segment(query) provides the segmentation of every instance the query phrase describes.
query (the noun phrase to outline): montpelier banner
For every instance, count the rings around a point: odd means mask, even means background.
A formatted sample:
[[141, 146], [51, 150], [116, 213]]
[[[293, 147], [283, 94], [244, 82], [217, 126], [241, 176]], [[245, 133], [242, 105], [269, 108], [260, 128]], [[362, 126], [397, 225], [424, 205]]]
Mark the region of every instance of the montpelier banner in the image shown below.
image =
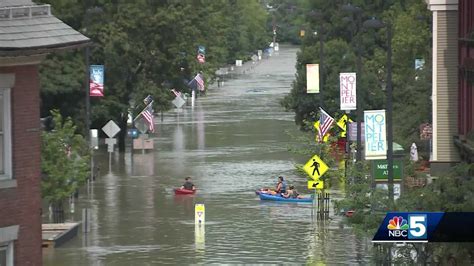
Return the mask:
[[364, 111], [365, 142], [365, 159], [368, 160], [382, 159], [386, 159], [387, 144], [386, 135], [386, 127], [385, 110], [371, 110], [369, 111]]
[[343, 110], [356, 110], [356, 73], [340, 73], [340, 109]]
[[307, 64], [306, 67], [307, 90], [307, 93], [318, 93], [320, 92], [319, 83], [319, 64]]
[[103, 97], [104, 95], [104, 66], [102, 65], [90, 65], [90, 96], [93, 97]]

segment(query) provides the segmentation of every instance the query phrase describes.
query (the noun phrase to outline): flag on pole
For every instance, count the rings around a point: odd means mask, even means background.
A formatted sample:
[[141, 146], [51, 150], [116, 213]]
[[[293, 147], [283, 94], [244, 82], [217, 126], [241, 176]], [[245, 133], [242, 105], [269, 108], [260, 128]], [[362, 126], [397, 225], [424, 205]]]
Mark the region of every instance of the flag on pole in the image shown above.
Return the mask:
[[204, 82], [202, 75], [203, 74], [198, 73], [188, 84], [192, 89], [199, 89], [200, 91], [204, 91], [205, 87]]
[[148, 95], [143, 101], [145, 105], [149, 105], [152, 101], [153, 103], [153, 99], [151, 95]]
[[323, 139], [323, 138], [329, 130], [331, 127], [334, 121], [334, 118], [333, 118], [329, 115], [321, 108], [320, 109], [320, 125], [318, 135], [319, 133], [319, 137], [320, 143]]
[[172, 89], [171, 92], [173, 92], [176, 97], [181, 97], [181, 92], [177, 91], [176, 89]]
[[148, 125], [149, 129], [150, 132], [154, 132], [154, 118], [152, 106], [153, 102], [152, 100], [137, 117], [138, 117], [142, 116], [145, 120]]

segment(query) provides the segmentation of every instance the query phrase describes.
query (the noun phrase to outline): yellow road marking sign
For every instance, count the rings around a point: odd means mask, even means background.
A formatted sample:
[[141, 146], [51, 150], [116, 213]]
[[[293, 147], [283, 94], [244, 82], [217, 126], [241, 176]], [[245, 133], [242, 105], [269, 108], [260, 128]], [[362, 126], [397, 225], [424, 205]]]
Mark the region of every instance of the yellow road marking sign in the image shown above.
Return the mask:
[[320, 178], [329, 168], [317, 155], [314, 155], [304, 166], [303, 168], [306, 173], [314, 180], [319, 180]]
[[324, 189], [324, 182], [321, 180], [317, 180], [319, 181], [308, 181], [308, 189]]

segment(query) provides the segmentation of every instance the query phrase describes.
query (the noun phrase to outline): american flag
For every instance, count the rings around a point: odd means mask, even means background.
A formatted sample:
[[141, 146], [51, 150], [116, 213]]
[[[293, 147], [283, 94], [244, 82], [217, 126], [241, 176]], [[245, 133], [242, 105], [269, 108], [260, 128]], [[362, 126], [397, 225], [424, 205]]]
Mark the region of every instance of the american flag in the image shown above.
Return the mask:
[[320, 122], [319, 133], [319, 137], [320, 143], [323, 139], [323, 138], [329, 130], [331, 127], [334, 121], [334, 119], [329, 115], [321, 108], [320, 109]]
[[204, 91], [205, 87], [204, 85], [204, 81], [201, 74], [199, 73], [195, 76], [194, 80], [195, 79], [197, 83], [197, 85], [200, 91]]
[[145, 105], [146, 105], [150, 104], [153, 100], [152, 96], [150, 95], [148, 95], [143, 101]]
[[181, 92], [177, 91], [176, 89], [172, 89], [171, 92], [173, 92], [176, 97], [181, 97]]
[[152, 105], [153, 102], [149, 102], [151, 103], [146, 107], [145, 108], [141, 113], [141, 114], [145, 119], [148, 124], [150, 133], [151, 132], [154, 132], [154, 119]]

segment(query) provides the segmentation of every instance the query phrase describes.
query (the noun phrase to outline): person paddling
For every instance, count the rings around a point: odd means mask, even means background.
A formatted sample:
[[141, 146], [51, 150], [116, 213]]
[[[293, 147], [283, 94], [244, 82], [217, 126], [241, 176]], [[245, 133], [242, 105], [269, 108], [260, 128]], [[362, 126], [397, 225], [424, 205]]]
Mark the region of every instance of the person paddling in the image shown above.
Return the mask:
[[185, 182], [181, 187], [181, 189], [192, 190], [196, 190], [196, 189], [195, 185], [191, 182], [191, 177], [187, 177], [185, 178]]
[[284, 176], [279, 176], [278, 178], [278, 182], [275, 191], [272, 191], [271, 194], [273, 195], [286, 193], [287, 188], [287, 184], [283, 177]]

